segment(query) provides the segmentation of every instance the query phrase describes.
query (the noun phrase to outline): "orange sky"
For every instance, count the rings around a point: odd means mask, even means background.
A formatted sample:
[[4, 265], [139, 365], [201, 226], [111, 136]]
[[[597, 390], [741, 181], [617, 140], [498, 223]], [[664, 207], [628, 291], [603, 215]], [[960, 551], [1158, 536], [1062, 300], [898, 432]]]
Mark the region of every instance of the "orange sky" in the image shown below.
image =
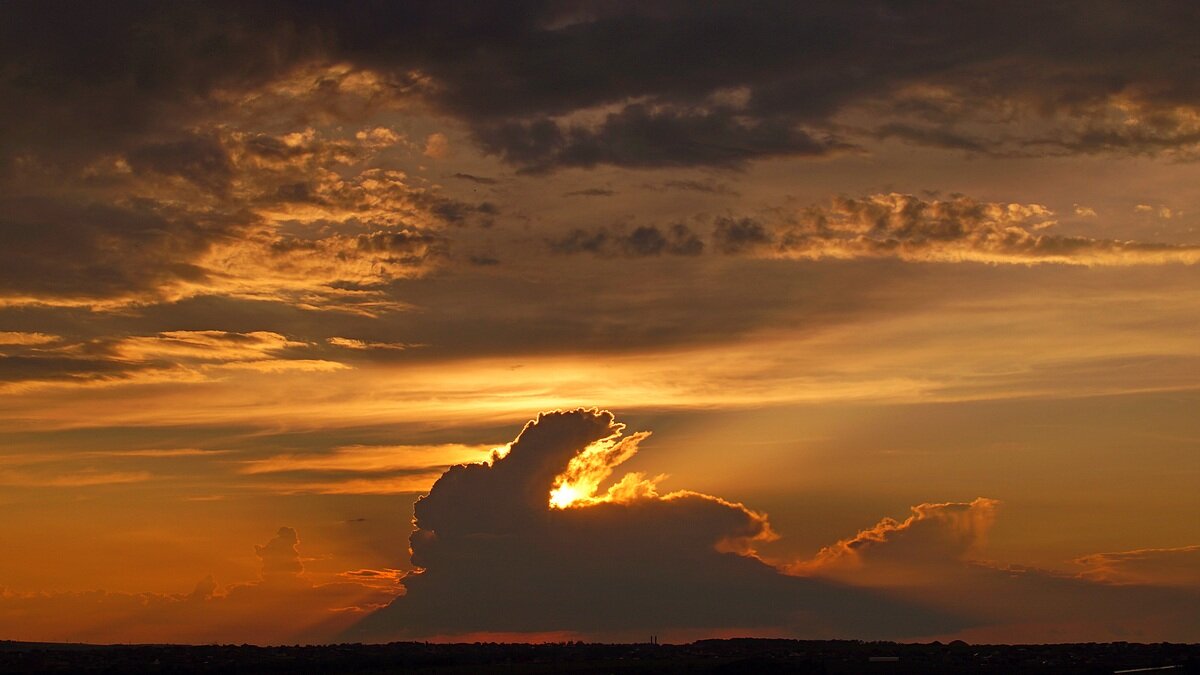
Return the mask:
[[[1200, 99], [1189, 64], [1197, 9], [1185, 2], [1038, 7], [839, 4], [746, 8], [736, 4], [477, 3], [453, 12], [416, 2], [351, 11], [277, 5], [46, 8], [17, 1], [0, 9], [0, 637], [0, 639], [270, 643], [467, 635], [645, 637], [620, 611], [645, 617], [664, 640], [728, 634], [990, 640], [1200, 640], [1188, 602], [1200, 601], [1200, 415], [1200, 180]], [[562, 434], [502, 460], [526, 423], [547, 410], [610, 410], [628, 440], [589, 435], [601, 412], [566, 414]], [[445, 495], [493, 495], [478, 512], [425, 505], [451, 529], [423, 526], [413, 506], [452, 465], [479, 463], [465, 489], [446, 476]], [[682, 598], [719, 586], [727, 612], [669, 612], [612, 590], [664, 582]], [[509, 606], [573, 592], [588, 607], [588, 587], [613, 603], [612, 615], [549, 607], [528, 616]], [[866, 626], [819, 611], [858, 606], [882, 622]], [[700, 561], [692, 577], [653, 561]], [[789, 605], [745, 599], [766, 589]], [[473, 624], [450, 611], [482, 605]]]

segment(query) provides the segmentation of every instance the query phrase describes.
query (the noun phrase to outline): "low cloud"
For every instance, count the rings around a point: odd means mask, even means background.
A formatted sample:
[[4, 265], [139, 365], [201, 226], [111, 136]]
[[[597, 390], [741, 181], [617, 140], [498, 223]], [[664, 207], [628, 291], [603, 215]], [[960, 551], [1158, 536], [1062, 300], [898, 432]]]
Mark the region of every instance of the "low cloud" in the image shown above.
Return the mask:
[[912, 507], [910, 516], [902, 522], [887, 517], [871, 528], [860, 532], [853, 538], [843, 540], [821, 550], [813, 560], [800, 563], [792, 568], [797, 573], [833, 576], [847, 580], [864, 581], [860, 571], [869, 567], [871, 574], [865, 575], [873, 583], [885, 582], [891, 585], [911, 575], [924, 578], [941, 566], [962, 564], [980, 550], [988, 530], [994, 522], [999, 504], [997, 500], [980, 497], [969, 503], [927, 503]]
[[383, 640], [405, 637], [462, 635], [490, 631], [521, 633], [564, 631], [592, 636], [627, 637], [665, 630], [717, 631], [721, 629], [768, 630], [797, 635], [860, 636], [930, 633], [958, 624], [952, 617], [839, 584], [785, 575], [753, 555], [755, 543], [774, 537], [765, 515], [726, 500], [686, 490], [659, 495], [659, 478], [631, 473], [609, 484], [609, 475], [636, 452], [649, 433], [629, 434], [605, 411], [579, 410], [541, 414], [527, 425], [506, 453], [497, 453], [490, 462], [453, 466], [415, 506], [416, 530], [410, 538], [413, 564], [420, 569], [404, 577], [405, 594], [345, 634], [352, 639]]
[[1108, 553], [1098, 553], [1076, 558], [1075, 563], [1084, 567], [1080, 574], [1082, 578], [1101, 582], [1119, 584], [1148, 584], [1200, 588], [1200, 545], [1173, 548], [1145, 549]]
[[975, 625], [963, 630], [930, 637], [985, 642], [1059, 642], [1131, 640], [1193, 641], [1200, 627], [1194, 608], [1200, 600], [1200, 581], [1195, 572], [1198, 547], [1089, 555], [1074, 561], [1085, 568], [1082, 573], [990, 562], [985, 559], [985, 535], [999, 514], [997, 500], [982, 498], [966, 503], [921, 504], [912, 508], [910, 517], [902, 521], [886, 518], [870, 528], [821, 550], [814, 558], [791, 565], [792, 572], [887, 591], [898, 598], [920, 599], [945, 611], [969, 617]]

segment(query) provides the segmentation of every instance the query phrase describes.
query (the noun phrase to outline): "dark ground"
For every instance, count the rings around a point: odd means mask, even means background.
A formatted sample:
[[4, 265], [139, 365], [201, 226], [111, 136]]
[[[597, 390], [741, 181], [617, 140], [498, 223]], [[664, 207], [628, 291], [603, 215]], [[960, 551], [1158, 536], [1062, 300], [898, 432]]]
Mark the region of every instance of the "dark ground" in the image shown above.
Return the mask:
[[456, 673], [792, 673], [927, 673], [1111, 673], [1123, 670], [1174, 666], [1154, 673], [1200, 673], [1200, 645], [1101, 643], [1045, 645], [970, 645], [963, 643], [900, 644], [887, 642], [739, 639], [701, 641], [685, 645], [561, 643], [540, 645], [483, 643], [457, 644], [396, 643], [381, 645], [280, 646], [276, 647], [236, 646], [129, 645], [107, 646], [0, 641], [0, 673]]

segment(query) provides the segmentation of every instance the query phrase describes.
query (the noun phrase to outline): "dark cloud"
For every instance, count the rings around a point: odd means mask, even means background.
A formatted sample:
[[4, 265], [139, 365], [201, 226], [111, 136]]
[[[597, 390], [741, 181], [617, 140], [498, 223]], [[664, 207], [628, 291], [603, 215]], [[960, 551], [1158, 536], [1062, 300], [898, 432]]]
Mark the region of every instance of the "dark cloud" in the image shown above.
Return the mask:
[[380, 231], [359, 235], [356, 239], [357, 248], [362, 251], [374, 254], [381, 254], [385, 260], [407, 265], [420, 264], [430, 257], [444, 254], [445, 240], [435, 234], [413, 230], [402, 230], [398, 231]]
[[604, 256], [644, 257], [665, 255], [686, 256], [695, 256], [703, 253], [704, 243], [693, 231], [681, 222], [662, 229], [653, 225], [639, 226], [627, 232], [599, 229], [590, 231], [577, 228], [559, 238], [547, 241], [552, 251], [562, 254], [588, 253]]
[[453, 174], [453, 177], [462, 180], [484, 185], [493, 185], [499, 182], [496, 179], [488, 177], [474, 175], [460, 172]]
[[122, 379], [129, 377], [134, 372], [148, 368], [149, 364], [130, 364], [99, 357], [89, 358], [47, 354], [29, 355], [0, 354], [0, 383], [31, 382], [74, 382], [81, 383]]
[[713, 182], [694, 180], [667, 180], [660, 183], [642, 185], [647, 189], [656, 191], [673, 190], [687, 191], [723, 195], [738, 196], [737, 192], [725, 185]]
[[227, 191], [233, 172], [232, 163], [224, 147], [217, 139], [204, 137], [193, 137], [170, 142], [148, 144], [137, 147], [128, 154], [128, 162], [134, 171], [146, 170], [183, 178], [205, 189], [215, 192]]
[[[107, 336], [82, 340], [57, 339], [52, 341], [0, 344], [0, 384], [45, 383], [85, 385], [106, 382], [158, 382], [205, 379], [226, 368], [302, 368], [336, 369], [342, 367], [334, 361], [314, 360], [314, 344], [292, 340], [278, 333], [259, 331], [243, 333], [209, 330], [169, 331], [146, 335]], [[19, 337], [37, 334], [11, 334]]]
[[[245, 106], [246, 95], [304, 71], [338, 63], [374, 75], [372, 101], [415, 95], [471, 126], [482, 147], [527, 170], [610, 164], [644, 167], [693, 165], [736, 166], [761, 157], [823, 155], [848, 141], [828, 138], [839, 114], [863, 106], [894, 109], [902, 118], [937, 120], [940, 131], [906, 132], [910, 140], [974, 147], [1033, 140], [1058, 145], [1054, 151], [1159, 151], [1195, 142], [1194, 112], [1200, 97], [1192, 69], [1196, 48], [1189, 29], [1200, 17], [1200, 9], [1188, 2], [1074, 2], [1014, 6], [1010, 3], [769, 3], [754, 10], [729, 2], [582, 5], [572, 2], [480, 2], [451, 12], [434, 2], [368, 5], [352, 11], [300, 2], [190, 4], [130, 2], [71, 8], [30, 2], [4, 3], [0, 55], [6, 66], [0, 85], [0, 150], [10, 159], [27, 152], [55, 155], [113, 151], [162, 131], [177, 132], [223, 106]], [[327, 100], [350, 87], [345, 73], [325, 73], [302, 80], [314, 114], [345, 116], [353, 112]], [[1004, 107], [1025, 111], [1000, 134], [980, 127]], [[568, 120], [572, 113], [609, 109], [597, 126]], [[1038, 118], [1052, 127], [1049, 134], [1032, 131]]]
[[766, 246], [773, 242], [773, 236], [762, 223], [750, 218], [744, 218], [736, 219], [728, 217], [723, 217], [717, 220], [714, 230], [713, 236], [716, 248], [723, 253], [729, 254], [738, 253]]
[[0, 198], [0, 292], [12, 296], [31, 296], [62, 300], [98, 299], [167, 291], [178, 283], [203, 283], [209, 276], [198, 260], [219, 239], [235, 235], [242, 229], [237, 220], [216, 215], [180, 212], [161, 204], [143, 201], [120, 206], [100, 203], [76, 203], [53, 198]]
[[[355, 639], [383, 640], [403, 636], [455, 635], [481, 631], [573, 631], [594, 635], [638, 634], [648, 630], [770, 628], [802, 635], [882, 635], [897, 631], [918, 634], [955, 624], [952, 619], [866, 592], [785, 575], [749, 554], [754, 541], [772, 536], [764, 516], [722, 499], [685, 491], [658, 497], [652, 481], [631, 473], [601, 493], [594, 492], [617, 465], [634, 453], [644, 433], [621, 437], [623, 429], [608, 412], [578, 410], [543, 414], [525, 427], [506, 455], [489, 463], [453, 466], [415, 506], [416, 531], [411, 536], [412, 563], [420, 569], [404, 578], [405, 594], [347, 634]], [[554, 508], [548, 503], [564, 480], [574, 481], [582, 505]]]
[[616, 192], [607, 188], [588, 188], [564, 193], [564, 196], [606, 197], [614, 196]]
[[720, 108], [700, 112], [653, 109], [639, 103], [608, 115], [598, 127], [573, 126], [565, 127], [546, 119], [529, 122], [510, 122], [477, 130], [476, 135], [483, 151], [498, 155], [528, 172], [540, 173], [561, 167], [590, 167], [602, 164], [651, 168], [701, 165], [736, 168], [751, 160], [777, 156], [818, 156], [849, 148], [847, 144], [800, 129], [795, 121], [784, 118], [745, 122], [734, 109]]
[[989, 147], [980, 140], [947, 128], [923, 127], [899, 123], [889, 123], [876, 127], [874, 134], [881, 139], [897, 138], [911, 142], [916, 144], [970, 152], [989, 152]]
[[255, 551], [262, 562], [262, 580], [271, 582], [283, 580], [292, 580], [301, 574], [304, 570], [298, 549], [299, 539], [295, 529], [288, 527], [280, 527], [275, 536], [263, 546], [255, 545]]
[[493, 266], [500, 264], [500, 260], [498, 258], [488, 255], [474, 255], [469, 256], [468, 260], [471, 265], [484, 267]]
[[1057, 225], [1054, 212], [1042, 205], [980, 201], [963, 195], [952, 195], [944, 199], [925, 199], [911, 195], [892, 193], [859, 197], [838, 197], [827, 205], [811, 206], [790, 218], [768, 224], [757, 219], [721, 217], [712, 232], [717, 249], [724, 253], [799, 259], [895, 258], [922, 262], [974, 262], [1018, 264], [1129, 265], [1176, 263], [1192, 264], [1200, 260], [1200, 246], [1058, 235], [1051, 230]]

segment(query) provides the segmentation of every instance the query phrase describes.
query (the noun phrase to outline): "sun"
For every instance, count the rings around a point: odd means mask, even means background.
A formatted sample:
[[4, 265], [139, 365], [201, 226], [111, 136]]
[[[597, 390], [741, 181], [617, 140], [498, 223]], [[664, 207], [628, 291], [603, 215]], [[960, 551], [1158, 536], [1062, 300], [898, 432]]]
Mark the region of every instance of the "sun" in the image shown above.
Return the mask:
[[585, 497], [583, 491], [576, 486], [568, 483], [564, 483], [550, 492], [550, 496], [549, 503], [552, 508], [564, 509]]

